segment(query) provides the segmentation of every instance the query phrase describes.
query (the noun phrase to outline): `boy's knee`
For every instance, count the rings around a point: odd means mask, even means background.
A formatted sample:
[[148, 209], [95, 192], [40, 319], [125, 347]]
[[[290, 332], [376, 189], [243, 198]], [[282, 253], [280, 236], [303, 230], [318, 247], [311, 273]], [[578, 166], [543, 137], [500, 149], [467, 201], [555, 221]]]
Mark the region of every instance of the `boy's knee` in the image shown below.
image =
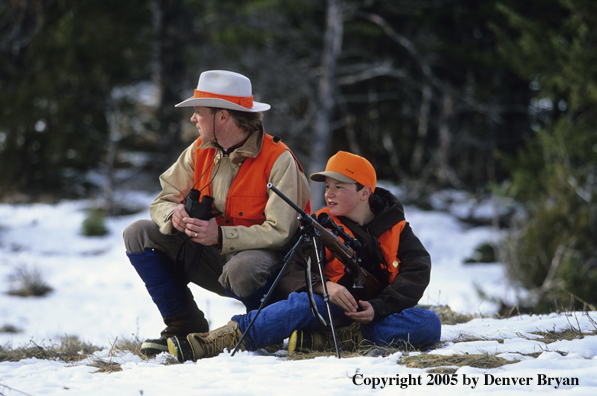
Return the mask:
[[425, 318], [421, 322], [421, 332], [425, 335], [421, 341], [420, 347], [424, 348], [433, 346], [439, 342], [441, 338], [441, 322], [438, 316], [435, 312], [426, 309], [422, 309], [421, 312]]

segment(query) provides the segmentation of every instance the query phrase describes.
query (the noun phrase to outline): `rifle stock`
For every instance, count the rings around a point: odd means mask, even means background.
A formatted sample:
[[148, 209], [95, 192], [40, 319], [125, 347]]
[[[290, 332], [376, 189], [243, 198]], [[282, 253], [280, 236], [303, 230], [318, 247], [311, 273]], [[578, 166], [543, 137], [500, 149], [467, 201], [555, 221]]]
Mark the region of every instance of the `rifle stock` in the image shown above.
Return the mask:
[[[344, 264], [347, 269], [346, 274], [337, 282], [349, 290], [357, 299], [364, 300], [368, 300], [377, 296], [383, 290], [383, 285], [370, 273], [360, 266], [359, 260], [357, 254], [353, 249], [346, 245], [332, 232], [322, 225], [303, 210], [287, 197], [283, 193], [270, 183], [266, 186], [273, 191], [296, 211], [300, 214], [300, 222], [313, 225], [315, 229], [319, 231], [322, 237], [322, 243], [338, 260]], [[329, 222], [335, 223], [329, 218]]]

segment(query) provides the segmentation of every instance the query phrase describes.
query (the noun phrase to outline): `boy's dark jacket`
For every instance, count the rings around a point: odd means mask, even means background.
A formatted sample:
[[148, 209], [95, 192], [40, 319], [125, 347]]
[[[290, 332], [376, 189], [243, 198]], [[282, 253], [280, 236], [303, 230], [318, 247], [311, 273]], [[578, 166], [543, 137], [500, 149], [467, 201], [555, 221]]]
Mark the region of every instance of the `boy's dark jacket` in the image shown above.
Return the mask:
[[[431, 261], [430, 256], [420, 241], [414, 234], [407, 221], [401, 233], [397, 257], [400, 261], [400, 270], [393, 283], [384, 288], [378, 297], [369, 300], [375, 311], [374, 320], [415, 306], [423, 295], [430, 279]], [[371, 208], [377, 216], [370, 222], [360, 228], [372, 236], [378, 237], [394, 225], [405, 219], [403, 207], [399, 200], [387, 190], [377, 187], [374, 194], [374, 203]], [[280, 298], [287, 298], [290, 293], [306, 291], [306, 283], [304, 271], [304, 258], [301, 254], [297, 254], [278, 284], [277, 291]], [[311, 276], [313, 284], [321, 281], [315, 258], [313, 256]], [[372, 245], [364, 240], [355, 233], [358, 239], [365, 244]]]

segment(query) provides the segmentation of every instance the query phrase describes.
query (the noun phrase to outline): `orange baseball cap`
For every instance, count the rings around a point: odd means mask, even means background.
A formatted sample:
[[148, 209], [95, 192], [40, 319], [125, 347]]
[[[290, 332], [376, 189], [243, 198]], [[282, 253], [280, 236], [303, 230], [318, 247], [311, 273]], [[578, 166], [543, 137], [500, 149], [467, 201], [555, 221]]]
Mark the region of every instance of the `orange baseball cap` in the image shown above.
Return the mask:
[[310, 175], [311, 180], [318, 182], [324, 182], [326, 177], [332, 178], [344, 183], [358, 183], [364, 186], [370, 185], [374, 192], [376, 185], [376, 173], [373, 167], [369, 161], [362, 157], [348, 152], [340, 151], [330, 158], [327, 163], [325, 171], [316, 173]]

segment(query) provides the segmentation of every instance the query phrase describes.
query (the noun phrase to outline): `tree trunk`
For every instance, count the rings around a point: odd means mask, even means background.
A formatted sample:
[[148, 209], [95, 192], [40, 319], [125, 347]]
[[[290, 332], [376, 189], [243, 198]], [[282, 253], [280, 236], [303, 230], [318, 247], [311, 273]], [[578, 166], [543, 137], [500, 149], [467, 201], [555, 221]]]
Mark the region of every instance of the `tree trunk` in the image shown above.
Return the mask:
[[437, 165], [435, 172], [436, 177], [440, 185], [450, 185], [456, 188], [463, 188], [464, 186], [462, 182], [457, 178], [456, 173], [450, 164], [450, 155], [452, 143], [452, 136], [449, 125], [450, 120], [454, 115], [454, 100], [452, 94], [448, 93], [445, 93], [442, 100], [442, 106], [440, 115], [438, 128], [439, 136], [439, 145], [436, 151]]
[[350, 152], [355, 153], [353, 154], [361, 155], [361, 152], [357, 137], [357, 134], [355, 129], [356, 117], [352, 114], [347, 114], [345, 121], [345, 126], [347, 141], [349, 148]]
[[115, 186], [114, 177], [114, 170], [118, 149], [121, 139], [120, 120], [121, 116], [115, 105], [111, 102], [105, 114], [108, 127], [108, 146], [106, 154], [106, 159], [104, 165], [104, 175], [105, 179], [103, 189], [103, 210], [104, 214], [109, 215], [115, 214], [114, 202], [113, 198]]
[[432, 89], [430, 85], [426, 84], [423, 88], [422, 93], [421, 104], [418, 119], [418, 125], [417, 138], [413, 152], [411, 162], [411, 172], [416, 178], [421, 170], [425, 145], [428, 129], [430, 113], [430, 108], [432, 93]]
[[[330, 155], [330, 149], [332, 132], [331, 127], [334, 105], [334, 92], [336, 88], [336, 64], [341, 51], [343, 31], [343, 19], [340, 6], [341, 0], [327, 0], [326, 23], [322, 58], [321, 75], [319, 81], [317, 103], [315, 113], [313, 149], [309, 166], [311, 173], [324, 170]], [[317, 210], [324, 205], [324, 183], [311, 182], [311, 188], [312, 210]]]
[[181, 84], [188, 84], [188, 81], [181, 81], [181, 77], [185, 75], [181, 41], [185, 38], [181, 31], [185, 28], [181, 22], [183, 10], [181, 0], [151, 0], [151, 7], [153, 19], [154, 38], [152, 52], [152, 80], [157, 90], [157, 107], [156, 118], [159, 124], [159, 133], [161, 137], [159, 145], [162, 153], [167, 154], [167, 158], [162, 159], [169, 164], [173, 158], [179, 155], [181, 149], [180, 124], [181, 116], [180, 109], [175, 109], [174, 105], [179, 102], [180, 88]]

